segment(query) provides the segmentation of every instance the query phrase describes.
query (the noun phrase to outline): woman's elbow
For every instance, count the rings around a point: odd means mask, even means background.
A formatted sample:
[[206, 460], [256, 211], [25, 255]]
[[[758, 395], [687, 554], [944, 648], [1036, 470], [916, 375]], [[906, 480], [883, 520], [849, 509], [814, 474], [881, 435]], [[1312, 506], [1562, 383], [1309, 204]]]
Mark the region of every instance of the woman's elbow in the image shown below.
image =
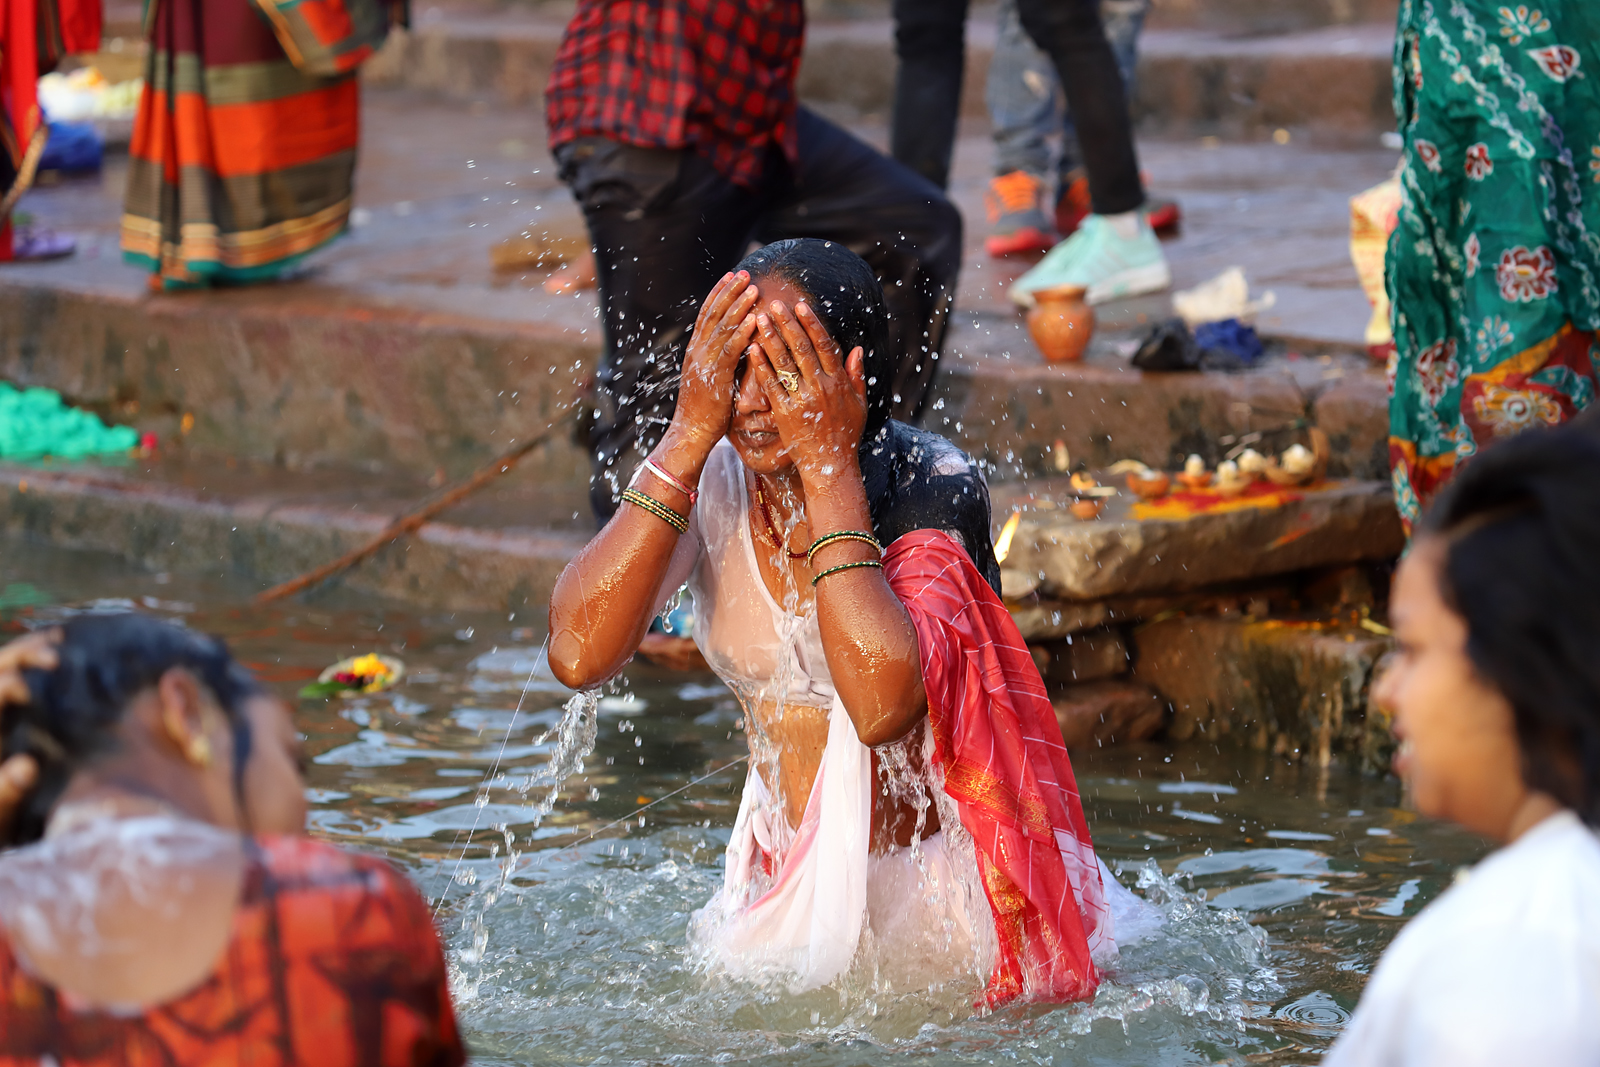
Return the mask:
[[926, 694], [919, 688], [915, 694], [893, 705], [880, 708], [877, 714], [863, 717], [855, 721], [857, 736], [863, 745], [873, 748], [903, 740], [927, 715]]
[[569, 689], [580, 690], [593, 687], [603, 681], [606, 675], [602, 668], [594, 662], [591, 645], [571, 629], [558, 628], [556, 619], [552, 618], [547, 654], [549, 669], [556, 680]]

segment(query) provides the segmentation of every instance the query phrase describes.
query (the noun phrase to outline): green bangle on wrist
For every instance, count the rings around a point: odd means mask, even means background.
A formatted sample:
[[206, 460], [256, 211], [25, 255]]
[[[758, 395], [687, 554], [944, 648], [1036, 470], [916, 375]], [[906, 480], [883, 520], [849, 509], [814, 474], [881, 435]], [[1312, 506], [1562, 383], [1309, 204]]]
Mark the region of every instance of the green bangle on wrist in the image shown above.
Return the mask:
[[873, 567], [882, 569], [884, 564], [879, 560], [866, 560], [837, 565], [818, 574], [812, 578], [811, 583], [814, 588], [824, 578], [833, 574], [858, 568]]
[[845, 541], [857, 541], [871, 545], [881, 555], [883, 551], [883, 545], [869, 532], [845, 530], [822, 535], [815, 540], [808, 550], [806, 558], [809, 567], [818, 551], [830, 544]]

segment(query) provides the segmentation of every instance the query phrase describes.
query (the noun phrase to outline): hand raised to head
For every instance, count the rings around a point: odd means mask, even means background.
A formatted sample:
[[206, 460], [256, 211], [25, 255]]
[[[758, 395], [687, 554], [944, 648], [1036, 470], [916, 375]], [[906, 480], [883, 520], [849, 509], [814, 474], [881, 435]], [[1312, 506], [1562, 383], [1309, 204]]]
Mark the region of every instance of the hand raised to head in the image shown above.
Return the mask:
[[711, 291], [701, 308], [685, 353], [673, 428], [691, 439], [707, 452], [726, 434], [731, 421], [738, 363], [755, 332], [753, 309], [759, 294], [747, 272], [739, 271], [725, 275]]
[[[0, 647], [0, 711], [8, 704], [26, 704], [32, 698], [21, 672], [26, 668], [53, 669], [58, 661], [56, 646], [61, 636], [59, 630], [51, 629], [27, 634]], [[18, 807], [37, 779], [38, 767], [34, 758], [26, 754], [9, 756], [0, 763], [0, 827], [9, 825]]]
[[749, 350], [752, 368], [766, 395], [781, 441], [809, 490], [854, 467], [867, 415], [864, 350], [858, 346], [846, 358], [813, 309], [803, 300], [793, 309], [775, 300], [768, 307], [756, 313], [756, 341]]

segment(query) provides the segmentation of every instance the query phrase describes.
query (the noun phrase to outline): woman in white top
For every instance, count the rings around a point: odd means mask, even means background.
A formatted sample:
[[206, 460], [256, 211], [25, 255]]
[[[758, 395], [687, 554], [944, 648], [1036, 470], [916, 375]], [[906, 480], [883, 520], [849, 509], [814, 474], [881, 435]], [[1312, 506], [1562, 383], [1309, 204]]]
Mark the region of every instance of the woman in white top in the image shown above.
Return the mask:
[[550, 663], [559, 680], [575, 688], [593, 686], [621, 671], [665, 602], [686, 582], [695, 602], [695, 642], [743, 704], [753, 760], [729, 849], [723, 891], [697, 915], [690, 938], [701, 957], [735, 974], [815, 989], [864, 960], [878, 976], [941, 987], [975, 978], [991, 1004], [1021, 995], [1072, 1000], [1093, 994], [1100, 962], [1115, 951], [1109, 903], [1132, 903], [1094, 855], [1058, 727], [1033, 662], [998, 598], [986, 486], [967, 457], [937, 435], [889, 420], [892, 364], [882, 290], [864, 260], [834, 242], [799, 239], [761, 248], [716, 286], [701, 310], [688, 348], [673, 422], [622, 498], [626, 504], [562, 574], [550, 604]]
[[1393, 712], [1401, 746], [1394, 762], [1420, 812], [1458, 823], [1503, 845], [1405, 927], [1382, 957], [1346, 1030], [1323, 1063], [1340, 1067], [1464, 1067], [1517, 1064], [1563, 1067], [1600, 1064], [1600, 756], [1600, 437], [1577, 423], [1559, 430], [1530, 432], [1475, 457], [1433, 507], [1396, 577], [1391, 611], [1399, 642], [1399, 664], [1380, 681], [1374, 698]]

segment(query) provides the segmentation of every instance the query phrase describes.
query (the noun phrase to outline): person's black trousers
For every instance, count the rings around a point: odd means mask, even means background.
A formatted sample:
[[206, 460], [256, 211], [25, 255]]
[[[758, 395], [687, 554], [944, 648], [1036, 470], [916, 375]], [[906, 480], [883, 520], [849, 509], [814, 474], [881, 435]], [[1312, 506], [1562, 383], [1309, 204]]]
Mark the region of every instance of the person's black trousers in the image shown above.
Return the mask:
[[[1113, 51], [1103, 32], [1098, 0], [1017, 0], [1018, 14], [1026, 32], [1052, 59], [1076, 123], [1095, 213], [1117, 214], [1137, 209], [1144, 201], [1125, 90]], [[891, 151], [895, 158], [942, 188], [947, 187], [964, 69], [964, 30], [969, 0], [893, 0], [898, 66], [891, 126]]]
[[797, 117], [799, 161], [793, 166], [775, 149], [758, 190], [735, 186], [695, 151], [644, 149], [593, 136], [570, 142], [555, 151], [561, 172], [583, 209], [596, 256], [606, 347], [596, 378], [588, 439], [593, 461], [590, 502], [601, 523], [612, 515], [634, 469], [658, 443], [674, 412], [684, 347], [702, 302], [718, 279], [737, 264], [753, 242], [809, 237], [838, 241], [864, 257], [882, 282], [890, 315], [892, 350], [900, 354], [894, 381], [894, 418], [917, 419], [933, 381], [961, 257], [962, 223], [957, 210], [934, 185], [803, 107]]

